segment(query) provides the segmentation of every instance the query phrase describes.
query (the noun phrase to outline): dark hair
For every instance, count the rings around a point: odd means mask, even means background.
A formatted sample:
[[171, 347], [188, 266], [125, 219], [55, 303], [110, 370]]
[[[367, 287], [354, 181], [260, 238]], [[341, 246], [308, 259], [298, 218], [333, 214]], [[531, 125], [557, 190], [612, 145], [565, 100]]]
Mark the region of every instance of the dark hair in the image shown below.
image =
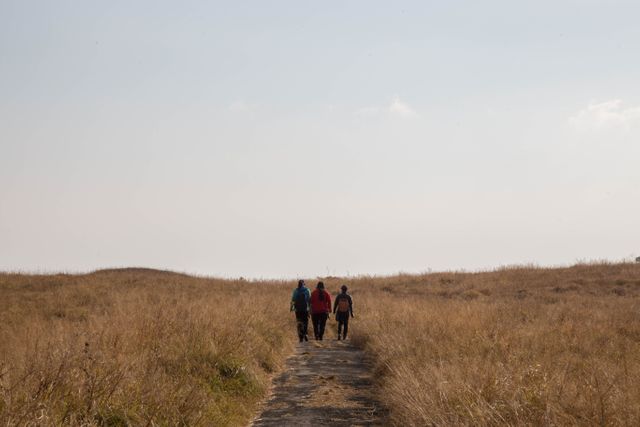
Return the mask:
[[345, 293], [346, 293], [348, 288], [347, 287], [346, 285], [342, 285], [341, 288], [342, 292]]
[[298, 283], [298, 288], [299, 288], [303, 287], [305, 283], [304, 280], [299, 280]]
[[320, 301], [324, 301], [325, 297], [324, 284], [321, 280], [317, 285], [317, 289], [319, 290], [319, 299]]

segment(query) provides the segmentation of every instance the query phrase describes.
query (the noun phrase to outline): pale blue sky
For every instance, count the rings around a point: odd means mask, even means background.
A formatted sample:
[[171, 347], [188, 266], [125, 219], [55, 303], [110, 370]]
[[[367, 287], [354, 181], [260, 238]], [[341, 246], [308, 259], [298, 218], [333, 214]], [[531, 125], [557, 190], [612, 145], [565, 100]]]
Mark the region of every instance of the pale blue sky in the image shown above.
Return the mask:
[[640, 5], [637, 1], [506, 1], [310, 2], [0, 1], [0, 270], [83, 271], [102, 267], [137, 265], [224, 276], [285, 277], [489, 268], [512, 263], [567, 264], [583, 259], [618, 259], [640, 254]]

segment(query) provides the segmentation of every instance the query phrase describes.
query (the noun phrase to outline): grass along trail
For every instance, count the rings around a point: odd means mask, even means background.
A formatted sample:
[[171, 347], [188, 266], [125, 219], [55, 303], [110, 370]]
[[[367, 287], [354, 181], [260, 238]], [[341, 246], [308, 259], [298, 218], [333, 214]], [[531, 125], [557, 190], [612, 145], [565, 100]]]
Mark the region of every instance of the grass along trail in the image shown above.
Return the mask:
[[[136, 268], [105, 270], [87, 274], [26, 275], [0, 272], [0, 425], [56, 426], [149, 425], [237, 426], [246, 424], [259, 412], [255, 425], [361, 425], [382, 424], [400, 426], [449, 425], [640, 425], [640, 328], [640, 263], [592, 263], [563, 268], [513, 267], [478, 273], [461, 272], [353, 278], [348, 283], [358, 312], [349, 335], [354, 341], [295, 344], [295, 323], [287, 303], [296, 282], [228, 280], [194, 277], [170, 272]], [[344, 279], [327, 278], [325, 288], [336, 291]], [[336, 326], [332, 320], [327, 326], [327, 338], [335, 338]], [[373, 383], [370, 360], [376, 368]], [[273, 306], [275, 310], [254, 310]]]
[[324, 341], [311, 341], [299, 344], [294, 353], [287, 361], [285, 369], [275, 380], [271, 395], [264, 405], [261, 414], [252, 422], [255, 427], [290, 425], [370, 426], [383, 424], [383, 412], [381, 406], [374, 397], [372, 367], [364, 352], [354, 346], [348, 341], [339, 341], [331, 339]]

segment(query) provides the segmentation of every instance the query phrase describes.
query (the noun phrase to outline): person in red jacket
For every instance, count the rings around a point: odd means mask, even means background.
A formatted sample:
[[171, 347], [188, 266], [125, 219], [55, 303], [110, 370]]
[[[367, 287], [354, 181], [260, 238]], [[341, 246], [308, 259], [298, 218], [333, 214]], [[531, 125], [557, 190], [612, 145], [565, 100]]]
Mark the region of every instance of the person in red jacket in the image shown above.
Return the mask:
[[331, 297], [329, 293], [324, 290], [324, 283], [320, 281], [317, 285], [317, 288], [311, 294], [310, 302], [311, 310], [311, 314], [315, 338], [317, 340], [323, 340], [326, 322], [331, 311]]

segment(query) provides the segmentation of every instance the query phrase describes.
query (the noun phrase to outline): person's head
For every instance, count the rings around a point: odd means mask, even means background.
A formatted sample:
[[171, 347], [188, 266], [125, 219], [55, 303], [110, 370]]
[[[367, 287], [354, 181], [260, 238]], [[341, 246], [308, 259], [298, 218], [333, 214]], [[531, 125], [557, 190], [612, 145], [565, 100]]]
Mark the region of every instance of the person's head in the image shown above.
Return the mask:
[[346, 285], [342, 285], [341, 288], [342, 293], [346, 293], [348, 289]]
[[324, 288], [324, 284], [321, 280], [319, 283], [318, 281], [317, 288], [317, 289], [324, 290], [325, 286]]
[[305, 284], [304, 280], [299, 280], [298, 283], [298, 288], [302, 288]]

